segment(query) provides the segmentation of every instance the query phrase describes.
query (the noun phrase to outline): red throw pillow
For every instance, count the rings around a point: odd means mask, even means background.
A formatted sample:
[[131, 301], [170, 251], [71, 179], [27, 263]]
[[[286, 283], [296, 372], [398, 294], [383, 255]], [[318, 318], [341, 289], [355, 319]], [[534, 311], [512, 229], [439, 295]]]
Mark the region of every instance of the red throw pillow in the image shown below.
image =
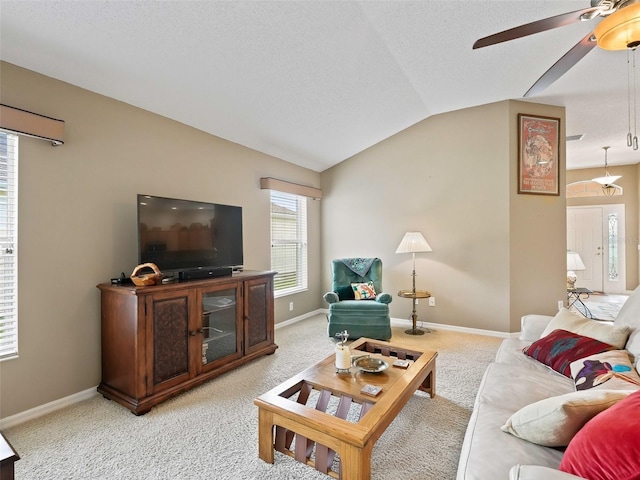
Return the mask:
[[553, 331], [548, 335], [538, 340], [522, 351], [527, 355], [544, 364], [556, 371], [568, 377], [571, 377], [570, 365], [574, 361], [609, 350], [614, 350], [616, 347], [594, 339], [576, 334], [565, 330], [558, 329]]
[[640, 480], [640, 458], [638, 454], [640, 443], [640, 391], [632, 394], [594, 417], [576, 434], [567, 447], [558, 470], [592, 480]]

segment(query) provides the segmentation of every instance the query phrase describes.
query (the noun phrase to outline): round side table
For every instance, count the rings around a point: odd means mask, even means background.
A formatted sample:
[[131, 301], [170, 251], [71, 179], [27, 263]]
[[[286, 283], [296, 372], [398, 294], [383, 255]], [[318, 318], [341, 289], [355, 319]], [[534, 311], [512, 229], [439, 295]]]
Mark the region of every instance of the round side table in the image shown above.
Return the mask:
[[423, 335], [425, 331], [417, 329], [416, 323], [417, 321], [417, 315], [416, 310], [417, 300], [420, 299], [428, 298], [431, 296], [430, 292], [423, 290], [400, 290], [397, 295], [403, 298], [408, 298], [412, 299], [413, 306], [412, 313], [412, 329], [406, 330], [405, 333], [411, 335]]

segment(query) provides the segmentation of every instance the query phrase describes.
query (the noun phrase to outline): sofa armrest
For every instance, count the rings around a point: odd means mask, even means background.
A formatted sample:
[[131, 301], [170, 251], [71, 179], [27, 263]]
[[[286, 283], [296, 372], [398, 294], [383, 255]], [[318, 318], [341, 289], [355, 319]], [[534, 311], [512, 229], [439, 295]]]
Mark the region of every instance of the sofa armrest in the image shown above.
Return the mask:
[[380, 293], [376, 295], [376, 299], [375, 300], [380, 303], [388, 304], [391, 303], [392, 299], [393, 299], [391, 295], [387, 293]]
[[323, 298], [328, 304], [337, 303], [339, 300], [338, 294], [335, 292], [328, 292], [324, 294]]
[[521, 317], [521, 332], [519, 338], [520, 340], [533, 342], [539, 339], [547, 326], [554, 317], [545, 315], [530, 314]]
[[547, 467], [530, 465], [517, 465], [512, 467], [509, 473], [509, 480], [585, 480], [580, 477]]

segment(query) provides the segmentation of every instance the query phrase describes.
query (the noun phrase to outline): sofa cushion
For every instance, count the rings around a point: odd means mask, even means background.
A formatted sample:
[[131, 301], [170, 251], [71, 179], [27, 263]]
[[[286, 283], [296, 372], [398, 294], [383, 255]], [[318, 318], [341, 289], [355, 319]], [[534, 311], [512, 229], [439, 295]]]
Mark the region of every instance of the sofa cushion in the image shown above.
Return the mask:
[[568, 331], [584, 336], [589, 337], [614, 346], [619, 349], [624, 349], [630, 332], [630, 327], [600, 322], [585, 318], [565, 308], [561, 308], [544, 330], [541, 337], [545, 337], [555, 330], [560, 329]]
[[560, 376], [557, 372], [552, 371], [549, 367], [528, 356], [523, 354], [523, 349], [531, 345], [531, 343], [514, 338], [507, 338], [502, 341], [496, 354], [495, 362], [508, 364], [532, 370], [544, 372], [548, 374]]
[[354, 300], [368, 300], [375, 299], [376, 293], [374, 285], [372, 281], [364, 283], [352, 283], [351, 287], [354, 293]]
[[583, 480], [583, 477], [580, 477], [546, 467], [535, 465], [516, 465], [509, 471], [509, 480]]
[[547, 368], [542, 366], [538, 362], [523, 354], [523, 349], [531, 345], [532, 341], [525, 341], [515, 338], [504, 338], [500, 344], [496, 353], [495, 362], [500, 363], [508, 363], [512, 364], [522, 362], [537, 366], [533, 368]]
[[575, 436], [567, 448], [559, 468], [562, 471], [594, 480], [640, 480], [640, 455], [637, 454], [640, 441], [640, 391], [631, 394], [613, 406], [591, 419]]
[[586, 390], [547, 398], [527, 405], [513, 414], [501, 428], [501, 430], [533, 443], [550, 447], [562, 447], [567, 446], [572, 438], [585, 423], [597, 414], [612, 406], [620, 400], [628, 396], [629, 392], [610, 390]]
[[[515, 411], [531, 402], [550, 396], [570, 392], [573, 387], [573, 381], [549, 369], [542, 371], [531, 370], [523, 372], [522, 368], [508, 364], [492, 363], [487, 368], [483, 377], [464, 439], [457, 474], [457, 480], [473, 480], [506, 479], [512, 466], [518, 463], [529, 463], [557, 468], [562, 457], [562, 452], [552, 448], [541, 447], [500, 431], [500, 428]], [[509, 452], [508, 456], [502, 452]]]
[[543, 370], [524, 369], [516, 365], [497, 363], [491, 363], [487, 368], [483, 385], [477, 393], [477, 403], [491, 404], [507, 412], [507, 414], [497, 428], [504, 424], [510, 415], [529, 404], [547, 398], [575, 391], [573, 381], [566, 377], [545, 367]]
[[609, 350], [616, 349], [613, 346], [589, 337], [584, 336], [564, 330], [554, 330], [549, 334], [524, 349], [523, 352], [527, 355], [548, 366], [554, 370], [568, 377], [571, 375], [570, 366], [571, 362], [594, 354]]
[[636, 390], [640, 389], [640, 378], [631, 363], [629, 355], [625, 350], [606, 351], [605, 352], [580, 359], [570, 364], [571, 376], [575, 380], [576, 390], [601, 389], [614, 390]]

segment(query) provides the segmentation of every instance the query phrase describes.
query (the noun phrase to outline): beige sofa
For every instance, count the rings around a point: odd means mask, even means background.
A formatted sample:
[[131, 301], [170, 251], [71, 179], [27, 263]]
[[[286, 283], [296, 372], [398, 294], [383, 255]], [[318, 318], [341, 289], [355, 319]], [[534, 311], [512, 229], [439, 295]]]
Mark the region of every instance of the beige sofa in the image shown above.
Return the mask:
[[[562, 458], [564, 449], [547, 447], [524, 440], [501, 430], [510, 418], [524, 407], [545, 399], [575, 392], [574, 380], [558, 373], [522, 353], [522, 349], [541, 337], [554, 317], [538, 315], [527, 315], [522, 318], [522, 330], [519, 338], [505, 339], [498, 350], [495, 361], [489, 365], [482, 380], [465, 436], [458, 467], [457, 480], [522, 480], [526, 479], [555, 480], [581, 478], [557, 470]], [[621, 327], [627, 326], [630, 332], [624, 348], [633, 356], [633, 364], [637, 372], [640, 355], [640, 286], [624, 304], [613, 325]], [[589, 321], [599, 325], [606, 326], [600, 322]]]

